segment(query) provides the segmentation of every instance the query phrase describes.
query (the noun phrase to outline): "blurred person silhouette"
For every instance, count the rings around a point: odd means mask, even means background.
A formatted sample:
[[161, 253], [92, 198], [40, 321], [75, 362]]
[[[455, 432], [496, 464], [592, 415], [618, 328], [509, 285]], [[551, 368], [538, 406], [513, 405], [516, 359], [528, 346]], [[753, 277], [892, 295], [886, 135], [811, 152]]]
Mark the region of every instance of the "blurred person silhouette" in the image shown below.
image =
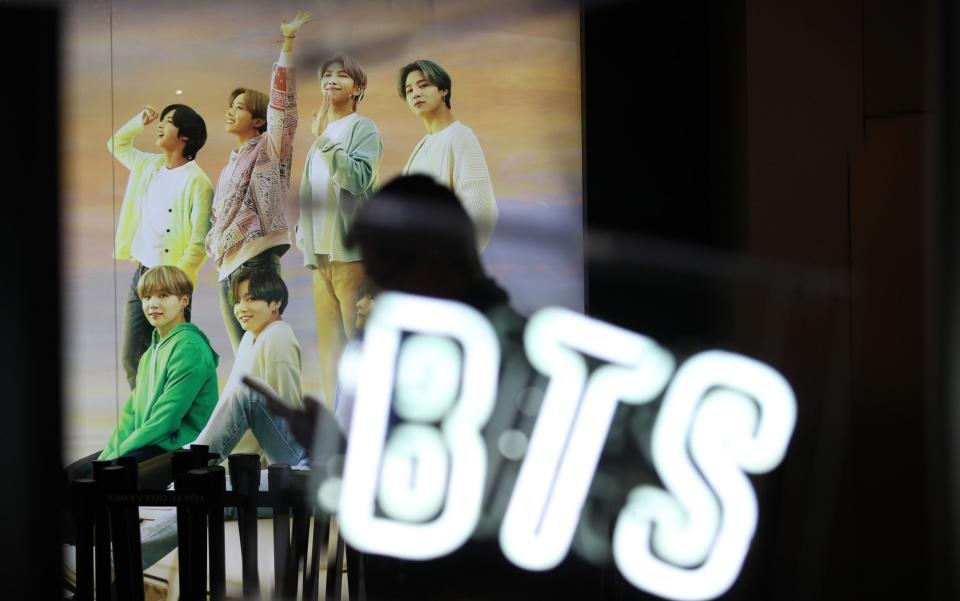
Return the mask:
[[[470, 541], [449, 555], [428, 561], [409, 561], [369, 553], [348, 555], [348, 570], [363, 573], [364, 589], [369, 599], [481, 599], [498, 598], [525, 599], [544, 592], [571, 593], [589, 597], [595, 582], [583, 578], [582, 563], [567, 572], [530, 573], [514, 566], [502, 555], [497, 538], [499, 526], [523, 457], [505, 455], [496, 444], [501, 433], [511, 428], [529, 437], [537, 414], [528, 407], [538, 402], [546, 386], [546, 378], [530, 366], [523, 348], [523, 332], [527, 320], [510, 307], [507, 293], [485, 271], [479, 258], [473, 221], [452, 191], [425, 175], [408, 175], [390, 181], [360, 209], [347, 240], [362, 252], [368, 278], [376, 288], [460, 302], [478, 310], [490, 321], [501, 348], [497, 400], [492, 415], [481, 432], [487, 448], [487, 473], [484, 485], [481, 518]], [[339, 477], [337, 457], [349, 443], [354, 397], [351, 383], [342, 381], [334, 414], [307, 397], [302, 412], [267, 400], [269, 408], [289, 420], [291, 433], [305, 446], [312, 445], [312, 469], [320, 477]], [[356, 379], [381, 377], [377, 374], [358, 373]], [[395, 413], [390, 420], [392, 426], [398, 422]], [[362, 344], [363, 332], [353, 344]]]

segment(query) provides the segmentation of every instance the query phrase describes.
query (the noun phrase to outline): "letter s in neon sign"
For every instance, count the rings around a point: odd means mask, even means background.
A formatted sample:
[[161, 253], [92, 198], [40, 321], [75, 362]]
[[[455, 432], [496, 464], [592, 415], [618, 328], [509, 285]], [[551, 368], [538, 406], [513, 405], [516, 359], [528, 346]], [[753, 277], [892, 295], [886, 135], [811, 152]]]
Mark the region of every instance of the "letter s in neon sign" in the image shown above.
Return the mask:
[[[500, 545], [511, 563], [530, 570], [545, 570], [557, 566], [567, 554], [618, 403], [646, 404], [666, 392], [653, 429], [653, 463], [666, 489], [642, 485], [632, 491], [617, 520], [613, 537], [613, 559], [627, 580], [639, 588], [674, 599], [709, 599], [724, 593], [737, 579], [757, 524], [757, 500], [745, 473], [769, 472], [782, 460], [795, 424], [796, 403], [790, 386], [775, 370], [750, 358], [714, 350], [691, 357], [674, 373], [674, 357], [651, 339], [563, 309], [547, 308], [533, 315], [524, 331], [524, 347], [531, 364], [550, 379], [500, 530]], [[410, 559], [428, 559], [452, 552], [468, 539], [478, 523], [487, 464], [481, 431], [493, 409], [500, 353], [496, 335], [482, 314], [458, 303], [391, 293], [381, 295], [366, 330], [340, 501], [340, 526], [347, 541], [362, 550]], [[393, 396], [396, 414], [402, 422], [386, 436]], [[605, 363], [588, 374], [586, 355]]]
[[743, 471], [756, 474], [772, 470], [783, 458], [796, 421], [796, 402], [790, 386], [778, 372], [755, 360], [727, 352], [711, 351], [698, 354], [682, 364], [668, 390], [653, 429], [653, 462], [667, 490], [645, 485], [633, 490], [616, 523], [613, 535], [614, 560], [626, 579], [636, 586], [665, 597], [682, 600], [712, 599], [730, 588], [739, 574], [756, 527], [758, 513], [755, 493]]

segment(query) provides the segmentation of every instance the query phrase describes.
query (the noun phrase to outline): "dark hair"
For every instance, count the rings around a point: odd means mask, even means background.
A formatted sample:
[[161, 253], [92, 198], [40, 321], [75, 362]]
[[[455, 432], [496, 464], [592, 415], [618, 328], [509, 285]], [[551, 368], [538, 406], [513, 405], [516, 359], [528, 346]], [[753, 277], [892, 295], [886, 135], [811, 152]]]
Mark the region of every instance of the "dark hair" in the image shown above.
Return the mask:
[[355, 110], [357, 105], [363, 99], [367, 84], [367, 76], [364, 70], [357, 61], [350, 56], [342, 52], [337, 52], [336, 54], [322, 62], [318, 70], [318, 79], [322, 78], [324, 72], [330, 64], [338, 62], [343, 66], [343, 70], [354, 80], [355, 89], [359, 91], [358, 95], [354, 97], [353, 106]]
[[423, 175], [408, 175], [397, 177], [385, 185], [369, 200], [360, 207], [346, 241], [351, 246], [365, 241], [383, 248], [406, 249], [402, 256], [408, 257], [419, 250], [442, 250], [453, 261], [467, 265], [479, 264], [474, 224], [456, 195], [447, 187], [439, 184], [431, 177]]
[[279, 274], [270, 270], [256, 269], [258, 270], [241, 270], [233, 279], [231, 283], [231, 299], [234, 305], [237, 301], [239, 285], [245, 281], [249, 282], [249, 292], [252, 300], [262, 300], [270, 303], [275, 301], [280, 303], [279, 313], [282, 315], [287, 305], [289, 296], [288, 289]]
[[237, 97], [244, 93], [245, 97], [245, 108], [250, 112], [253, 119], [261, 118], [265, 122], [257, 128], [259, 133], [264, 133], [267, 128], [267, 110], [269, 103], [269, 97], [262, 92], [244, 87], [238, 87], [231, 92], [228, 106], [231, 106]]
[[398, 79], [398, 92], [400, 97], [405, 100], [406, 98], [406, 79], [409, 73], [419, 69], [423, 74], [425, 79], [439, 89], [447, 91], [447, 93], [444, 97], [444, 101], [447, 107], [451, 108], [452, 88], [452, 82], [448, 73], [441, 67], [437, 64], [429, 60], [422, 59], [413, 62], [400, 69]]
[[174, 111], [172, 119], [173, 125], [177, 127], [179, 136], [186, 137], [187, 141], [182, 153], [183, 157], [189, 160], [194, 160], [197, 154], [206, 142], [207, 134], [205, 123], [201, 116], [190, 107], [182, 104], [172, 104], [163, 109], [160, 116], [161, 122], [169, 111]]

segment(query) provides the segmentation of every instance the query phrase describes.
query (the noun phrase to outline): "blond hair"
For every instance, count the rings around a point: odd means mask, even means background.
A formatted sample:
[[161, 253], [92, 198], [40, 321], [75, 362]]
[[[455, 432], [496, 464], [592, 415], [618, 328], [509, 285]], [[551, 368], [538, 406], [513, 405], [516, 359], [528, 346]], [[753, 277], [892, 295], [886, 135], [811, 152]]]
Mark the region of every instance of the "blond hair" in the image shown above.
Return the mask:
[[193, 285], [188, 275], [178, 267], [170, 265], [161, 265], [149, 269], [140, 277], [137, 287], [137, 294], [142, 299], [153, 293], [163, 293], [167, 295], [171, 294], [180, 297], [185, 296], [192, 297]]

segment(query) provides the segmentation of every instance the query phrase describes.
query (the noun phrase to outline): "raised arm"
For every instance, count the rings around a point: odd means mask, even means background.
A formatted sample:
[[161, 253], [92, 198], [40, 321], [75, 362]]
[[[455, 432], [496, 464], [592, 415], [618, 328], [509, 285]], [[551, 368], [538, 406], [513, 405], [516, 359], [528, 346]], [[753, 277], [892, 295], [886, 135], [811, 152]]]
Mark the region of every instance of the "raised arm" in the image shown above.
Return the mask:
[[141, 151], [133, 147], [133, 140], [144, 131], [145, 127], [157, 119], [159, 113], [151, 105], [144, 105], [143, 110], [118, 129], [107, 141], [107, 150], [126, 167], [131, 170], [138, 161], [151, 157], [151, 153]]
[[296, 95], [295, 73], [292, 54], [296, 35], [303, 24], [313, 19], [309, 13], [300, 13], [290, 22], [281, 21], [281, 28], [284, 41], [278, 61], [274, 66], [271, 78], [271, 91], [267, 114], [266, 150], [271, 159], [280, 160], [292, 155], [293, 141], [298, 121]]

